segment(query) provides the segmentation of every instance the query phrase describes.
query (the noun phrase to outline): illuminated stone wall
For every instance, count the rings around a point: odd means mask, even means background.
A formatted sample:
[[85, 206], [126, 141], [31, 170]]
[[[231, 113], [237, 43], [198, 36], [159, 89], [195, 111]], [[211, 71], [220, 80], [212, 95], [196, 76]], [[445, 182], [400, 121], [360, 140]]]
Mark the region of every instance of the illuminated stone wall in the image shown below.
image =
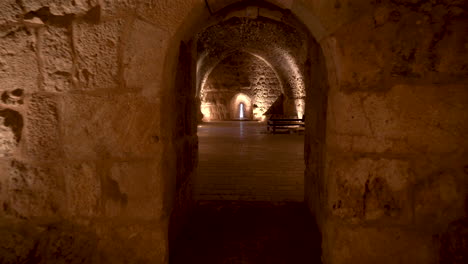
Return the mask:
[[136, 8], [136, 4], [113, 1], [23, 0], [19, 1], [1, 0], [0, 5], [0, 263], [162, 263], [166, 262], [168, 221], [171, 210], [163, 194], [170, 188], [162, 176], [162, 158], [168, 136], [161, 132], [160, 119], [161, 95], [157, 92], [158, 73], [162, 68], [154, 56], [164, 58], [165, 32], [152, 24], [136, 18], [136, 13], [128, 12], [128, 8]]
[[309, 57], [307, 46], [309, 42], [307, 31], [300, 24], [288, 23], [266, 16], [253, 15], [249, 16], [239, 16], [241, 12], [225, 16], [219, 23], [209, 26], [197, 34], [197, 81], [198, 89], [205, 87], [208, 77], [216, 66], [223, 60], [235, 52], [247, 52], [266, 62], [274, 71], [281, 85], [285, 98], [284, 111], [287, 116], [302, 116], [304, 109], [298, 101], [304, 102], [309, 75], [305, 74]]
[[201, 90], [201, 110], [204, 115], [204, 120], [224, 120], [239, 119], [238, 105], [241, 101], [236, 99], [239, 93], [246, 95], [251, 100], [250, 105], [251, 109], [246, 109], [246, 119], [262, 120], [263, 115], [278, 97], [281, 93], [281, 89], [279, 81], [273, 69], [262, 60], [250, 54], [243, 52], [235, 52], [223, 60], [211, 73]]

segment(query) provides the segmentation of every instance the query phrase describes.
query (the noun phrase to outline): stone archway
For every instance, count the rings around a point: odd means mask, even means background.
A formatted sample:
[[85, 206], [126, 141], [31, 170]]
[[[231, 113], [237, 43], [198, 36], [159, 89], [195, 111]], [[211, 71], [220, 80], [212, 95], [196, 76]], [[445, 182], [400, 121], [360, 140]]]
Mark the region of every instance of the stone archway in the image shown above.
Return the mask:
[[[232, 120], [252, 120], [253, 116], [253, 112], [252, 101], [250, 97], [245, 94], [241, 93], [237, 93], [231, 100], [230, 107], [230, 115]], [[242, 111], [243, 116], [241, 118], [240, 113]], [[242, 104], [242, 109], [241, 107]]]

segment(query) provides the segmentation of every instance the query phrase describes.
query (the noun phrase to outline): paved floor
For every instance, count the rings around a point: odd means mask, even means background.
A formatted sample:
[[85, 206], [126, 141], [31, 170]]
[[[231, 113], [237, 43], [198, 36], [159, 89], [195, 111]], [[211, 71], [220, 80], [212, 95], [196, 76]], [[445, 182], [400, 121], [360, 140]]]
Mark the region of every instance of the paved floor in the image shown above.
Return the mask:
[[300, 134], [269, 134], [266, 130], [266, 124], [257, 122], [235, 121], [229, 122], [207, 122], [198, 127], [199, 145], [199, 173], [194, 179], [194, 191], [196, 200], [235, 200], [258, 201], [303, 201], [304, 191], [304, 160], [303, 156], [304, 136]]
[[304, 192], [303, 181], [304, 166], [303, 157], [303, 135], [291, 134], [266, 134], [266, 124], [251, 122], [219, 122], [199, 125], [199, 173], [194, 182], [196, 198], [199, 200], [187, 227], [171, 251], [170, 264], [305, 264], [320, 263], [320, 235], [313, 219], [302, 201]]
[[321, 237], [319, 232], [303, 203], [289, 202], [285, 203], [257, 202], [208, 201], [199, 203], [194, 215], [191, 219], [189, 226], [175, 248], [171, 250], [170, 264], [288, 264], [320, 264], [321, 249], [320, 245]]

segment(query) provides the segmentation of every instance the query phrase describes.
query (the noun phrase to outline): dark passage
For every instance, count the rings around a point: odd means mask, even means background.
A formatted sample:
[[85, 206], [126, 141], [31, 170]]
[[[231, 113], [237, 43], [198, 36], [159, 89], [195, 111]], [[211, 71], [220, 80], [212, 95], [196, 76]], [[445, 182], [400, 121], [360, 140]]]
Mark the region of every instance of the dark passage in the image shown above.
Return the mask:
[[199, 202], [189, 226], [171, 251], [170, 264], [202, 263], [207, 264], [259, 264], [264, 263], [269, 264], [292, 263], [296, 264], [307, 263], [320, 263], [321, 250], [320, 243], [321, 237], [315, 224], [313, 217], [309, 214], [305, 204], [292, 202], [279, 203], [263, 202], [252, 202], [210, 201], [208, 202]]

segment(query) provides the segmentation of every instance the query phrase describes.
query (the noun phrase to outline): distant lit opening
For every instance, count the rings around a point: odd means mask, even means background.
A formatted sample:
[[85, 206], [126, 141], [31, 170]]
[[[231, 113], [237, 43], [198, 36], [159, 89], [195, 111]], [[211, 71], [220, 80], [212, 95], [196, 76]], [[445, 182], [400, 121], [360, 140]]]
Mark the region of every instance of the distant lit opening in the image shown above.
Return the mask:
[[240, 119], [243, 119], [244, 117], [244, 104], [242, 103], [240, 103], [239, 108], [239, 112], [240, 110], [239, 115]]

